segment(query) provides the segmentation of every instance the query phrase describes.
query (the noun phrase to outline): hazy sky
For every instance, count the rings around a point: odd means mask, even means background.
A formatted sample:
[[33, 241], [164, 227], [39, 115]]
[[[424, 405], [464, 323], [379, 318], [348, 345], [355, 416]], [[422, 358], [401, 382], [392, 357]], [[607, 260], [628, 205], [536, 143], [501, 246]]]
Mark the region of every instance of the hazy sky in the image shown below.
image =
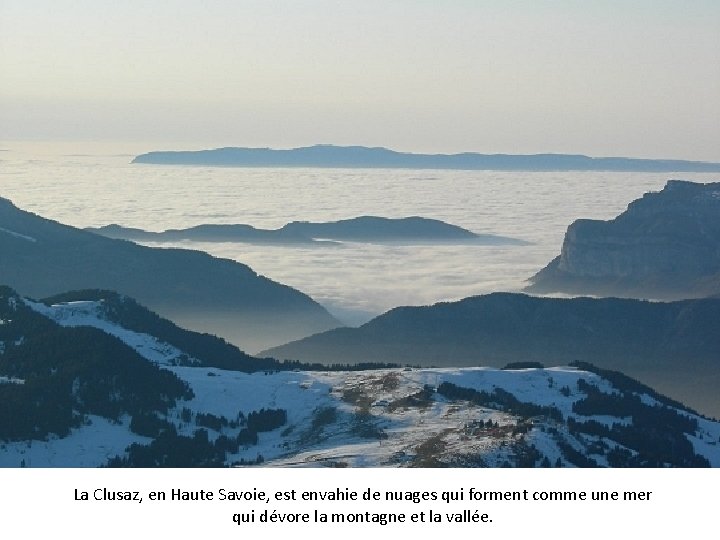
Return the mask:
[[378, 145], [409, 151], [442, 152], [470, 151], [519, 153], [554, 152], [720, 160], [720, 0], [527, 0], [358, 0], [354, 1], [298, 0], [0, 0], [0, 139], [142, 140], [157, 148], [186, 148], [225, 145], [286, 147], [319, 143]]

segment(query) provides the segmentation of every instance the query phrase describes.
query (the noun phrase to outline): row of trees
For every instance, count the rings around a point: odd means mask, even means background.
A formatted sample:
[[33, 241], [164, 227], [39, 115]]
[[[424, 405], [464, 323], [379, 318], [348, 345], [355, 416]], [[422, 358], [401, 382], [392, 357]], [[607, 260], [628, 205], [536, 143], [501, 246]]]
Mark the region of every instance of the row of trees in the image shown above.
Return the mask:
[[573, 412], [583, 416], [606, 415], [628, 419], [628, 423], [615, 422], [610, 427], [591, 418], [585, 421], [577, 421], [572, 418], [568, 419], [568, 428], [572, 434], [583, 433], [615, 441], [624, 448], [610, 450], [607, 455], [609, 463], [614, 466], [643, 467], [658, 467], [669, 465], [680, 467], [698, 467], [709, 466], [708, 461], [703, 457], [696, 455], [693, 446], [685, 435], [692, 434], [698, 429], [697, 420], [662, 404], [647, 405], [635, 392], [623, 390], [610, 394], [602, 392], [598, 387], [581, 379], [578, 383], [578, 389], [587, 395], [573, 404]]
[[501, 388], [494, 388], [492, 392], [480, 391], [473, 389], [458, 386], [448, 382], [442, 382], [437, 389], [437, 393], [451, 400], [464, 400], [479, 406], [497, 408], [511, 414], [525, 418], [541, 416], [553, 419], [560, 422], [564, 419], [560, 410], [552, 406], [543, 406], [518, 400], [514, 395]]
[[[235, 454], [242, 448], [256, 445], [259, 439], [258, 433], [274, 430], [286, 424], [287, 420], [287, 411], [282, 409], [262, 409], [248, 414], [245, 427], [235, 436], [221, 434], [212, 442], [206, 429], [197, 429], [192, 437], [179, 435], [174, 425], [153, 415], [133, 417], [131, 428], [137, 433], [148, 436], [153, 436], [154, 440], [148, 445], [134, 444], [127, 448], [126, 455], [112, 458], [107, 465], [111, 467], [223, 467], [228, 460], [228, 454]], [[203, 414], [195, 416], [205, 422], [210, 418], [216, 419], [222, 424], [229, 425], [229, 421], [223, 417]], [[246, 464], [254, 464], [262, 461], [261, 457], [247, 461], [243, 459], [235, 463]]]
[[161, 369], [147, 361], [122, 341], [98, 329], [86, 327], [63, 327], [34, 311], [20, 301], [10, 304], [0, 298], [0, 317], [4, 322], [0, 327], [4, 349], [0, 366], [0, 375], [23, 379], [25, 384], [0, 384], [0, 440], [44, 439], [51, 433], [61, 437], [82, 423], [86, 415], [96, 415], [117, 421], [124, 415], [138, 417], [137, 423], [148, 422], [153, 413], [164, 413], [180, 399], [190, 399], [194, 394], [187, 384], [169, 371]]

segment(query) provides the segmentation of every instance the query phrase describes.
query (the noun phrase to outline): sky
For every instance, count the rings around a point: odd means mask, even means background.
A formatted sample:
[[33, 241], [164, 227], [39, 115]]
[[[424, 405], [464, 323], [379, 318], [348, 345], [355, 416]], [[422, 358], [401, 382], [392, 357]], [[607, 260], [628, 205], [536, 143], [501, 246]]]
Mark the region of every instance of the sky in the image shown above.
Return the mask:
[[247, 146], [290, 147], [322, 143], [382, 146], [413, 152], [572, 153], [692, 159], [720, 161], [720, 3], [716, 0], [544, 0], [524, 1], [502, 0], [335, 0], [0, 0], [0, 140], [145, 141], [154, 149]]

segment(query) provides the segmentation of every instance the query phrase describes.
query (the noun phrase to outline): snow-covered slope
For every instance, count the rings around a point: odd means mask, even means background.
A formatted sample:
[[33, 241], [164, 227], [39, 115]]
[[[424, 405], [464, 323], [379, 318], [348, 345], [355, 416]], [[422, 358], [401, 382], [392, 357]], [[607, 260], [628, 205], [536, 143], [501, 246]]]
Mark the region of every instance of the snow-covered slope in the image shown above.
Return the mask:
[[[102, 466], [115, 456], [114, 465], [138, 465], [154, 459], [158, 464], [167, 464], [166, 438], [193, 446], [193, 453], [212, 452], [215, 465], [260, 463], [281, 466], [567, 466], [671, 465], [720, 467], [720, 423], [705, 419], [623, 376], [569, 366], [504, 370], [492, 368], [386, 369], [359, 371], [281, 371], [248, 373], [203, 367], [181, 350], [146, 333], [128, 330], [108, 318], [101, 300], [50, 305], [25, 300], [26, 307], [63, 326], [91, 326], [117, 338], [152, 363], [172, 372], [189, 385], [195, 397], [178, 401], [167, 412], [154, 415], [163, 425], [155, 435], [143, 436], [127, 416], [114, 421], [89, 415], [63, 439], [51, 435], [44, 440], [0, 441], [0, 466]], [[256, 420], [269, 411], [277, 413], [268, 424], [260, 425]], [[644, 445], [648, 433], [661, 433], [661, 437]], [[0, 384], [11, 384], [9, 373]]]
[[196, 359], [189, 359], [187, 354], [177, 348], [150, 335], [129, 330], [109, 320], [104, 304], [104, 300], [90, 301], [77, 301], [55, 304], [49, 306], [41, 302], [24, 299], [25, 303], [35, 311], [63, 326], [72, 327], [78, 327], [83, 326], [96, 328], [119, 339], [148, 360], [156, 364], [165, 366], [188, 362], [199, 363]]
[[[239, 409], [282, 408], [288, 410], [288, 421], [284, 429], [261, 435], [259, 444], [245, 449], [234, 457], [249, 460], [261, 454], [266, 464], [286, 466], [330, 465], [335, 466], [484, 466], [560, 464], [564, 466], [580, 465], [574, 455], [568, 456], [567, 445], [601, 466], [607, 466], [606, 452], [622, 447], [611, 439], [569, 432], [567, 418], [582, 422], [593, 420], [610, 428], [614, 424], [632, 426], [633, 418], [604, 415], [582, 415], [573, 412], [573, 405], [587, 395], [576, 389], [581, 379], [607, 393], [621, 393], [599, 375], [569, 367], [547, 369], [501, 370], [491, 368], [395, 369], [354, 372], [290, 372], [271, 374], [241, 374], [212, 370], [213, 377], [196, 368], [170, 368], [191, 385], [197, 397], [189, 403], [194, 410], [230, 417]], [[444, 382], [479, 391], [505, 390], [523, 402], [555, 408], [561, 412], [564, 419], [560, 421], [542, 415], [530, 416], [510, 413], [501, 406], [482, 406], [465, 401], [446, 399], [435, 390]], [[698, 420], [698, 429], [687, 437], [697, 453], [707, 458], [712, 466], [720, 466], [720, 423], [682, 413]], [[662, 407], [653, 398], [644, 394], [643, 399], [652, 406]]]

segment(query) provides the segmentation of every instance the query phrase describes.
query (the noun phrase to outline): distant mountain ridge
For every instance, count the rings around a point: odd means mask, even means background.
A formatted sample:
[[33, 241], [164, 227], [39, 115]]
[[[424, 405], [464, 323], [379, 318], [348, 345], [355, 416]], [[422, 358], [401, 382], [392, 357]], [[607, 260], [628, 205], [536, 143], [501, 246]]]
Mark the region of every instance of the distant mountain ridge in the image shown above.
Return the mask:
[[237, 242], [267, 244], [326, 244], [341, 241], [349, 241], [373, 243], [471, 243], [496, 245], [501, 244], [525, 244], [522, 240], [489, 234], [477, 234], [466, 229], [437, 220], [414, 216], [402, 218], [389, 218], [373, 216], [361, 216], [353, 218], [330, 222], [315, 223], [304, 221], [296, 221], [289, 223], [278, 229], [260, 229], [244, 224], [205, 224], [183, 229], [173, 229], [160, 232], [152, 232], [139, 229], [123, 227], [115, 224], [85, 230], [108, 237], [139, 241], [176, 241], [185, 240], [211, 242]]
[[632, 171], [655, 172], [720, 172], [720, 163], [665, 159], [643, 159], [620, 157], [601, 157], [597, 158], [581, 155], [555, 154], [519, 155], [499, 154], [484, 154], [469, 152], [454, 154], [419, 154], [395, 151], [380, 147], [315, 145], [308, 147], [285, 149], [229, 147], [206, 150], [188, 151], [154, 151], [136, 156], [131, 162], [138, 164], [162, 164], [231, 167], [297, 167], [340, 168], [385, 168], [485, 170], [570, 171]]
[[395, 308], [357, 328], [338, 328], [264, 351], [265, 355], [302, 361], [329, 362], [383, 361], [424, 366], [502, 366], [509, 362], [534, 361], [553, 364], [584, 360], [605, 368], [621, 371], [697, 408], [720, 417], [720, 400], [716, 389], [720, 386], [720, 299], [706, 299], [664, 303], [612, 298], [543, 298], [511, 293], [495, 293], [429, 306]]
[[531, 278], [527, 291], [537, 293], [558, 292], [663, 299], [674, 299], [713, 296], [720, 294], [720, 182], [703, 184], [671, 179], [660, 192], [647, 193], [641, 198], [630, 203], [626, 211], [610, 221], [580, 219], [568, 227], [559, 256]]
[[0, 283], [6, 283], [24, 295], [39, 298], [70, 290], [89, 289], [113, 290], [137, 299], [158, 313], [186, 327], [221, 335], [246, 350], [254, 351], [284, 341], [282, 336], [299, 337], [341, 325], [323, 307], [303, 293], [259, 275], [247, 266], [230, 260], [216, 258], [199, 251], [149, 248], [121, 240], [110, 239], [52, 221], [19, 209], [6, 199], [0, 198]]

